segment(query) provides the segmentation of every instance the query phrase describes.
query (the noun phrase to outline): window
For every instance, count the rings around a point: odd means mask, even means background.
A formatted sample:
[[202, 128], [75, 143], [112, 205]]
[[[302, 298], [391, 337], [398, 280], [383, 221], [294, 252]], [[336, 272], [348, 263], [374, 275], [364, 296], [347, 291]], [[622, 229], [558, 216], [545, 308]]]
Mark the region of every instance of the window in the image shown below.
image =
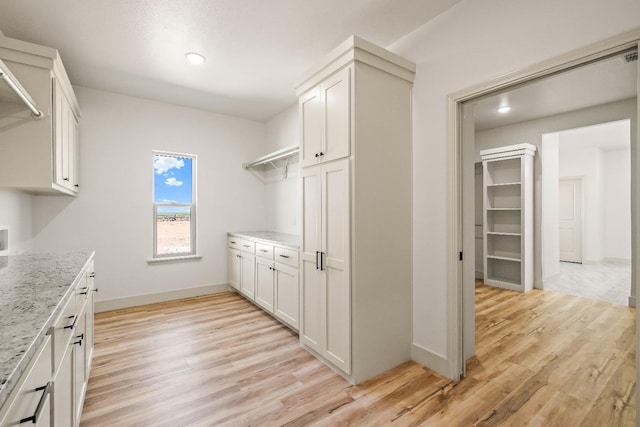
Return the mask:
[[157, 259], [173, 257], [196, 256], [196, 156], [183, 154], [160, 152], [153, 151], [153, 217], [154, 229], [153, 258]]

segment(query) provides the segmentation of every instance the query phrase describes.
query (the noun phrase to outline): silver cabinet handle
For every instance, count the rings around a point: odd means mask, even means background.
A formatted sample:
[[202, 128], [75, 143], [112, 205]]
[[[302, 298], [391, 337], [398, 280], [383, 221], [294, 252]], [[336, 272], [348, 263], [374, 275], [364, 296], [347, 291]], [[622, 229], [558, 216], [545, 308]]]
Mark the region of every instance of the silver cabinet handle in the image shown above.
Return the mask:
[[282, 255], [281, 253], [279, 256], [284, 258], [288, 258], [287, 259], [291, 257], [287, 255]]

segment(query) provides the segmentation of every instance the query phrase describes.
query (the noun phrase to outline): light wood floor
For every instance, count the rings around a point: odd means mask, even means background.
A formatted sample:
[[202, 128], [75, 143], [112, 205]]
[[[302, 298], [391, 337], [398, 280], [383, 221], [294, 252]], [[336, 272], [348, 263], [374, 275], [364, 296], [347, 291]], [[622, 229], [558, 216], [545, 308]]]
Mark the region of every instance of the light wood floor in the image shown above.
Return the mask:
[[602, 426], [635, 426], [635, 309], [549, 292], [533, 291], [525, 295], [477, 284], [477, 355], [468, 364], [468, 376], [457, 384], [410, 361], [360, 385], [352, 386], [299, 347], [297, 336], [238, 295], [228, 293], [99, 314], [96, 318], [96, 339], [94, 359], [81, 426], [325, 425], [400, 425], [467, 426], [471, 425]]

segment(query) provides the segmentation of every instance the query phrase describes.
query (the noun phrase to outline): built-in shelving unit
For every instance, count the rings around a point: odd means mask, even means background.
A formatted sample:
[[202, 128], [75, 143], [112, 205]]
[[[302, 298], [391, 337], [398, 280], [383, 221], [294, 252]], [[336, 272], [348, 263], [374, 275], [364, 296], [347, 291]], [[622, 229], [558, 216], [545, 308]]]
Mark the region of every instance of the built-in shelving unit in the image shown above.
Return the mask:
[[520, 291], [527, 291], [533, 288], [533, 157], [537, 148], [530, 144], [518, 144], [481, 151], [483, 167], [483, 204], [484, 284]]

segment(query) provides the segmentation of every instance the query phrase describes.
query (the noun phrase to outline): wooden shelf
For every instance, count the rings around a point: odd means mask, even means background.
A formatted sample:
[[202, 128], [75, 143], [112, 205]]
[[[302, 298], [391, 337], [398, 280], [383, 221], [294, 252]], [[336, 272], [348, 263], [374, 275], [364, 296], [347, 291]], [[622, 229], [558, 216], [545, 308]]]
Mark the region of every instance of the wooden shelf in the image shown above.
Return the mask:
[[487, 235], [506, 236], [521, 237], [522, 234], [521, 233], [509, 232], [497, 232], [487, 231]]
[[488, 208], [485, 210], [490, 211], [519, 211], [523, 210], [519, 207], [514, 207], [512, 208]]

